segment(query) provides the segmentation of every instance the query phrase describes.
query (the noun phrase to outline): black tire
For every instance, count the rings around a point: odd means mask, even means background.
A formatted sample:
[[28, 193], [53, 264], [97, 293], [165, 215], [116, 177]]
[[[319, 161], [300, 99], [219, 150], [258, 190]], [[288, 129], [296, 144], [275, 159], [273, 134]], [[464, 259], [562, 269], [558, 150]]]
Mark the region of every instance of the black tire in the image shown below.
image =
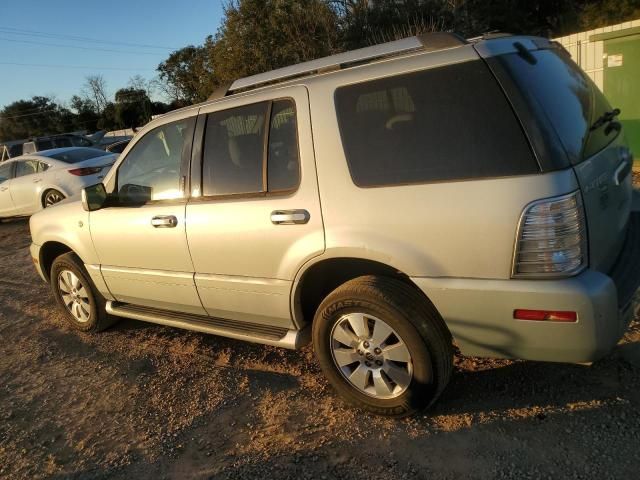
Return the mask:
[[44, 209], [55, 204], [66, 198], [62, 193], [57, 190], [53, 189], [48, 189], [44, 194], [42, 198], [42, 203]]
[[[81, 331], [88, 332], [98, 332], [104, 330], [112, 325], [117, 321], [116, 317], [107, 314], [105, 307], [106, 301], [96, 289], [88, 274], [86, 272], [83, 263], [75, 253], [70, 252], [57, 257], [53, 262], [50, 275], [50, 280], [52, 291], [58, 304], [64, 311], [68, 320], [73, 327]], [[87, 321], [80, 321], [72, 314], [70, 309], [65, 303], [60, 285], [60, 277], [63, 272], [70, 272], [75, 275], [85, 289], [86, 294], [88, 301], [88, 307], [84, 310], [89, 312]]]
[[[312, 336], [315, 352], [321, 367], [329, 381], [339, 394], [350, 404], [376, 414], [390, 416], [406, 416], [432, 405], [442, 392], [451, 378], [453, 367], [453, 348], [451, 335], [438, 312], [428, 299], [413, 287], [397, 279], [379, 276], [364, 276], [346, 282], [328, 295], [318, 308], [314, 319]], [[332, 334], [334, 327], [345, 315], [358, 312], [381, 319], [398, 334], [410, 353], [413, 370], [411, 381], [403, 392], [394, 398], [376, 398], [363, 392], [348, 381], [334, 361], [332, 350]]]

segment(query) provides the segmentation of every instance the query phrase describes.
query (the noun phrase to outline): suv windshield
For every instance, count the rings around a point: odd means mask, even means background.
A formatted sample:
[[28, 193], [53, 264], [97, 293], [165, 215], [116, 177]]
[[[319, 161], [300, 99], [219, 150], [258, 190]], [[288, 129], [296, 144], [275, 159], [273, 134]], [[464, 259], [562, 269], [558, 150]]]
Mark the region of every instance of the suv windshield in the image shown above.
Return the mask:
[[499, 60], [520, 87], [529, 103], [539, 105], [559, 137], [571, 162], [576, 164], [590, 157], [605, 147], [615, 139], [620, 129], [608, 128], [611, 122], [603, 122], [599, 125], [594, 125], [598, 119], [612, 111], [612, 107], [602, 93], [589, 77], [571, 60], [566, 52], [558, 49], [545, 49], [529, 52], [525, 55], [515, 53], [499, 56]]
[[62, 152], [47, 155], [48, 157], [67, 163], [71, 164], [81, 162], [93, 158], [109, 155], [109, 153], [101, 150], [90, 148], [73, 148], [75, 149]]

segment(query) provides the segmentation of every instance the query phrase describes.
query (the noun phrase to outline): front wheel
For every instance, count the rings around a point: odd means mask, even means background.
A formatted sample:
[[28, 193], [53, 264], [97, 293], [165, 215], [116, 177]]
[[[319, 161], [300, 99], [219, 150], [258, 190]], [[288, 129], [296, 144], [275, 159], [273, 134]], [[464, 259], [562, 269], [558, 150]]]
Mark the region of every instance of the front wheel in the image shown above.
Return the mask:
[[87, 332], [97, 332], [107, 328], [114, 323], [115, 318], [106, 313], [105, 300], [95, 288], [88, 276], [79, 257], [73, 253], [68, 253], [60, 256], [54, 260], [50, 275], [51, 287], [57, 302], [64, 310], [69, 321], [76, 329]]
[[377, 414], [393, 416], [404, 416], [431, 405], [443, 391], [451, 376], [453, 355], [451, 336], [443, 321], [431, 303], [413, 287], [399, 280], [386, 277], [367, 276], [354, 279], [337, 288], [322, 302], [315, 316], [313, 328], [314, 348], [322, 369], [336, 391], [351, 404]]

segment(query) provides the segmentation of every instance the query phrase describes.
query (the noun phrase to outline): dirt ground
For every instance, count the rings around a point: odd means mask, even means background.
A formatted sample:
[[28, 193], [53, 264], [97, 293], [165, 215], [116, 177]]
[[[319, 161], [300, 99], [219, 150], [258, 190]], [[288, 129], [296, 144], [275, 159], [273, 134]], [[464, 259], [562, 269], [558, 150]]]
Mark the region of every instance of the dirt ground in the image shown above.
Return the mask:
[[615, 352], [591, 366], [457, 358], [454, 379], [435, 408], [410, 419], [394, 420], [373, 417], [343, 405], [325, 381], [309, 349], [296, 352], [126, 320], [96, 337], [70, 330], [45, 284], [37, 277], [28, 257], [29, 234], [26, 220], [0, 224], [0, 478], [246, 478], [393, 479], [416, 478], [637, 478], [640, 467], [640, 322], [636, 320]]

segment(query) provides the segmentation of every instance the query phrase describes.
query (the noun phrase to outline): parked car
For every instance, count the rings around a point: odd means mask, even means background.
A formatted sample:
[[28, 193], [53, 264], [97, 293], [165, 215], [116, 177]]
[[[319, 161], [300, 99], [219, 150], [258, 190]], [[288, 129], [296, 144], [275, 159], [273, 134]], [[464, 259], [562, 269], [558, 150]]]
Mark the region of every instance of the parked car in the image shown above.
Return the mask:
[[22, 148], [23, 144], [20, 140], [16, 142], [9, 142], [0, 145], [0, 162], [22, 155]]
[[0, 164], [0, 217], [26, 216], [57, 203], [67, 197], [77, 194], [85, 187], [96, 183], [103, 179], [105, 175], [116, 159], [118, 155], [92, 148], [71, 147], [43, 151], [36, 154], [20, 156]]
[[59, 148], [76, 147], [101, 148], [101, 143], [106, 131], [100, 131], [91, 136], [87, 136], [68, 133], [36, 138], [24, 143], [22, 147], [22, 155], [37, 153], [37, 152]]
[[105, 149], [107, 152], [119, 154], [123, 152], [126, 147], [127, 147], [131, 140], [132, 139], [128, 139], [126, 140], [122, 140], [108, 145]]
[[98, 331], [123, 317], [296, 349], [311, 339], [320, 365], [335, 389], [349, 402], [381, 415], [405, 415], [435, 402], [452, 375], [454, 343], [464, 355], [560, 362], [590, 362], [610, 351], [623, 334], [633, 314], [633, 296], [640, 283], [640, 217], [631, 210], [631, 157], [614, 110], [593, 83], [558, 45], [538, 37], [508, 36], [463, 40], [452, 34], [429, 34], [354, 51], [238, 80], [210, 101], [176, 111], [150, 122], [134, 139], [101, 184], [84, 189], [82, 198], [31, 217], [31, 258], [73, 326], [83, 331]]

